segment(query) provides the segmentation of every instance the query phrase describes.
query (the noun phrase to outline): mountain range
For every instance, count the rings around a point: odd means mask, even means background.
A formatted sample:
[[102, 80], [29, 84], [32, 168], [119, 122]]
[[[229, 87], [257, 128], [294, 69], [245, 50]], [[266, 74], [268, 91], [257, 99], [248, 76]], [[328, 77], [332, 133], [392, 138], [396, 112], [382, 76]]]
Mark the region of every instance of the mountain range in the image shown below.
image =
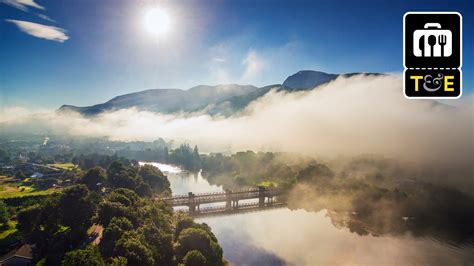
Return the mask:
[[310, 90], [329, 82], [340, 76], [350, 76], [358, 74], [373, 75], [381, 75], [376, 73], [330, 74], [318, 71], [308, 70], [302, 70], [286, 78], [282, 84], [275, 84], [262, 87], [258, 87], [251, 85], [239, 85], [235, 84], [211, 86], [205, 85], [196, 86], [187, 90], [177, 89], [152, 89], [118, 96], [104, 103], [94, 105], [85, 107], [79, 107], [71, 105], [63, 105], [57, 110], [60, 112], [77, 112], [85, 116], [93, 116], [103, 112], [123, 109], [135, 107], [139, 110], [143, 110], [162, 113], [193, 112], [204, 111], [212, 115], [217, 114], [227, 116], [231, 115], [244, 108], [253, 101], [263, 96], [271, 90], [283, 91], [294, 92], [292, 91]]

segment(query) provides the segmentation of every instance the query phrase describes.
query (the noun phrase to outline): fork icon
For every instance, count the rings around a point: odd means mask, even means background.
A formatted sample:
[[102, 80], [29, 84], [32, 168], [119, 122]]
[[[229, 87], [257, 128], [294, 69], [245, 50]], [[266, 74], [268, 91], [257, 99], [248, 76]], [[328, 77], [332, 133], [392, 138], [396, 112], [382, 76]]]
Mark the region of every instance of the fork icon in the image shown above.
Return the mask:
[[446, 39], [446, 35], [439, 35], [438, 38], [438, 44], [440, 45], [441, 49], [441, 57], [444, 57], [444, 46], [445, 46], [447, 42]]

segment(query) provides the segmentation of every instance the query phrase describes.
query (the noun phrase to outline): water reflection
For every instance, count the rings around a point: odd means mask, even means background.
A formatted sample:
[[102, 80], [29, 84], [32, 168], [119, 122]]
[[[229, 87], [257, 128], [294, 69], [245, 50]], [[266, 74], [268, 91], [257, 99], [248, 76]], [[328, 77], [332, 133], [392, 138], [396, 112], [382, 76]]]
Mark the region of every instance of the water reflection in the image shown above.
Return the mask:
[[466, 229], [462, 238], [458, 236], [463, 233], [462, 229], [455, 225], [452, 228], [449, 224], [441, 227], [432, 228], [430, 222], [425, 222], [425, 226], [421, 226], [413, 217], [405, 217], [398, 219], [394, 219], [388, 222], [374, 219], [368, 219], [354, 212], [339, 212], [332, 210], [326, 210], [329, 218], [333, 226], [337, 228], [347, 228], [350, 232], [363, 236], [369, 235], [377, 237], [380, 236], [397, 236], [409, 234], [414, 237], [434, 241], [453, 249], [457, 249], [470, 248], [474, 247], [474, 239], [472, 235], [470, 236]]
[[211, 185], [207, 180], [202, 177], [201, 172], [195, 173], [191, 173], [187, 171], [182, 171], [179, 167], [171, 165], [159, 163], [151, 162], [140, 162], [141, 165], [145, 164], [149, 164], [153, 165], [157, 167], [166, 174], [170, 182], [171, 187], [173, 195], [178, 195], [187, 194], [188, 192], [192, 192], [196, 194], [200, 193], [213, 192], [221, 192], [225, 190], [221, 186], [215, 185]]
[[[304, 210], [299, 206], [291, 205], [292, 209], [286, 208], [255, 212], [238, 215], [198, 218], [198, 222], [204, 222], [211, 226], [223, 249], [225, 258], [235, 265], [333, 265], [337, 264], [406, 265], [420, 264], [439, 265], [472, 265], [474, 261], [474, 249], [471, 242], [460, 243], [455, 241], [450, 241], [428, 230], [423, 230], [423, 226], [407, 227], [412, 222], [409, 217], [402, 217], [394, 223], [378, 223], [381, 221], [362, 219], [357, 213], [330, 211], [320, 208]], [[220, 186], [212, 185], [199, 174], [189, 173], [153, 163], [167, 174], [170, 181], [173, 194], [185, 194], [191, 191], [195, 193], [212, 192], [218, 192], [224, 189]], [[392, 224], [393, 228], [384, 227], [384, 224]]]
[[325, 210], [316, 213], [300, 210], [281, 209], [260, 213], [252, 213], [238, 216], [205, 218], [199, 220], [210, 225], [224, 249], [225, 255], [230, 261], [238, 265], [265, 265], [266, 259], [250, 258], [253, 249], [249, 248], [249, 254], [236, 254], [233, 250], [236, 246], [243, 245], [256, 248], [275, 255], [287, 264], [294, 265], [338, 265], [342, 264], [401, 265], [426, 264], [431, 265], [455, 265], [468, 264], [474, 262], [474, 249], [470, 248], [460, 249], [453, 249], [430, 239], [416, 238], [408, 233], [396, 237], [384, 236], [360, 235], [352, 233], [347, 227], [337, 228], [331, 222]]

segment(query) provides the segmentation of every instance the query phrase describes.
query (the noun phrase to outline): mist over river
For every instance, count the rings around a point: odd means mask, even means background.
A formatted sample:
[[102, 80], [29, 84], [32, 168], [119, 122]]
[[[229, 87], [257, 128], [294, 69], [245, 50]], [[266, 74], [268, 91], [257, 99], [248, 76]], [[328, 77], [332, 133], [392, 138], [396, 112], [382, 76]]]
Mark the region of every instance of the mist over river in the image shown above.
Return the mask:
[[[473, 244], [460, 246], [452, 243], [446, 243], [430, 237], [414, 237], [409, 234], [390, 236], [359, 235], [348, 228], [335, 223], [328, 216], [328, 211], [310, 212], [302, 209], [294, 210], [287, 208], [281, 208], [258, 212], [201, 218], [195, 219], [199, 222], [208, 224], [212, 229], [224, 251], [224, 257], [233, 265], [339, 265], [343, 264], [372, 265], [474, 265], [474, 248]], [[173, 195], [181, 195], [189, 192], [198, 193], [224, 191], [221, 186], [212, 185], [198, 173], [190, 173], [175, 166], [158, 163], [147, 163], [158, 167], [167, 175], [170, 182]]]

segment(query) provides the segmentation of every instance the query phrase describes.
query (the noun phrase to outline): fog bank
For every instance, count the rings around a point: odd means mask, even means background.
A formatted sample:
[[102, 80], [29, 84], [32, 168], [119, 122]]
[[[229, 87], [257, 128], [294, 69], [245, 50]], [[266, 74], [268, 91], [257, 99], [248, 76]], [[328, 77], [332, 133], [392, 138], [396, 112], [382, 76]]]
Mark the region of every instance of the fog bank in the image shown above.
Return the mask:
[[402, 79], [392, 76], [356, 76], [348, 78], [341, 77], [336, 80], [311, 91], [291, 93], [273, 91], [254, 102], [241, 112], [231, 117], [217, 117], [202, 113], [165, 115], [134, 109], [120, 110], [101, 114], [96, 117], [86, 118], [74, 113], [38, 112], [30, 112], [17, 108], [4, 109], [0, 119], [2, 131], [26, 130], [33, 132], [90, 136], [105, 136], [115, 140], [153, 140], [159, 137], [198, 144], [201, 151], [215, 152], [220, 151], [258, 150], [296, 152], [314, 155], [326, 156], [370, 154], [380, 154], [388, 157], [440, 167], [457, 169], [463, 167], [468, 178], [473, 178], [473, 168], [470, 166], [474, 151], [474, 97], [467, 95], [454, 107], [427, 100], [407, 100], [402, 94]]

